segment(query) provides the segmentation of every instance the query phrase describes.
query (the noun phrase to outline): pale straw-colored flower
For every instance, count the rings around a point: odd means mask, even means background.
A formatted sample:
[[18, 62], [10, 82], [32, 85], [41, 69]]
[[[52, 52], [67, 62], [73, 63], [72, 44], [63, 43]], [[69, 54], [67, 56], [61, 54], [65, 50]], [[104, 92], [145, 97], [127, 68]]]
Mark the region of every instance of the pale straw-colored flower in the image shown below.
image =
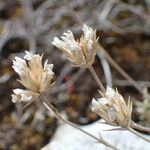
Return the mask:
[[76, 40], [72, 32], [69, 30], [62, 35], [60, 40], [58, 37], [55, 37], [52, 43], [54, 45], [63, 52], [63, 53], [66, 58], [77, 66], [84, 67], [88, 67], [92, 65], [94, 61], [96, 53], [97, 43], [96, 34], [96, 30], [94, 30], [90, 27], [86, 25], [83, 25], [82, 32], [83, 30], [83, 34], [80, 39]]
[[52, 70], [53, 68], [53, 64], [48, 64], [48, 60], [45, 61], [44, 66], [42, 64], [42, 54], [41, 56], [38, 54], [34, 55], [31, 53], [27, 51], [26, 52], [26, 56], [25, 54], [24, 59], [17, 57], [16, 56], [14, 61], [13, 59], [13, 65], [12, 67], [15, 71], [20, 77], [20, 82], [26, 89], [27, 90], [17, 89], [13, 90], [14, 92], [14, 94], [12, 96], [12, 100], [13, 102], [24, 101], [29, 101], [37, 96], [42, 92], [44, 92], [50, 88], [52, 83], [51, 84], [52, 80], [54, 74]]
[[32, 91], [20, 89], [15, 89], [13, 90], [14, 94], [12, 96], [12, 102], [16, 103], [17, 102], [23, 101], [27, 102], [34, 98], [36, 98], [39, 94]]
[[107, 93], [101, 93], [101, 94], [103, 97], [96, 100], [94, 98], [92, 101], [92, 105], [91, 107], [92, 111], [96, 113], [101, 117], [109, 124], [114, 125], [118, 125], [123, 127], [127, 127], [130, 126], [131, 121], [132, 105], [131, 101], [129, 99], [127, 106], [123, 98], [118, 92], [116, 89], [116, 91], [109, 87], [107, 87], [106, 92]]

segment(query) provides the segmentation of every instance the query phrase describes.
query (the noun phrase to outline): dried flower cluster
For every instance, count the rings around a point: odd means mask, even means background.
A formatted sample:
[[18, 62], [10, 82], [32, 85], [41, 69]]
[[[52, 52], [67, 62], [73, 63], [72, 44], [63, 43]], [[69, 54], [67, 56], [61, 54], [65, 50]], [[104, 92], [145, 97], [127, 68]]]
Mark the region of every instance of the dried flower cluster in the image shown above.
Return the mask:
[[60, 39], [57, 37], [55, 37], [53, 42], [51, 43], [54, 45], [63, 52], [66, 58], [73, 63], [78, 66], [83, 67], [87, 67], [92, 65], [94, 61], [96, 53], [97, 42], [96, 35], [96, 30], [94, 30], [90, 27], [86, 25], [83, 25], [82, 31], [83, 29], [83, 35], [79, 40], [75, 40], [73, 33], [69, 30], [61, 36], [61, 39]]
[[45, 61], [44, 66], [42, 64], [42, 59], [43, 55], [40, 56], [39, 54], [34, 55], [31, 53], [27, 51], [26, 52], [26, 56], [25, 54], [24, 59], [17, 57], [16, 56], [14, 62], [13, 60], [13, 65], [12, 67], [15, 71], [20, 77], [20, 83], [28, 90], [19, 89], [15, 89], [13, 90], [14, 94], [12, 96], [12, 100], [14, 103], [20, 101], [29, 101], [33, 98], [37, 97], [39, 94], [40, 93], [46, 91], [51, 85], [52, 79], [54, 74], [52, 70], [53, 68], [53, 64], [48, 64], [48, 60]]
[[[88, 68], [91, 72], [93, 76], [98, 84], [102, 92], [100, 92], [102, 98], [96, 99], [98, 100], [93, 99], [91, 109], [106, 121], [106, 123], [115, 126], [121, 126], [121, 129], [126, 129], [138, 136], [146, 141], [150, 142], [150, 140], [146, 138], [134, 130], [133, 127], [144, 130], [150, 132], [150, 130], [146, 128], [137, 125], [131, 120], [132, 108], [132, 103], [129, 99], [127, 104], [126, 104], [123, 97], [119, 94], [117, 90], [116, 91], [109, 87], [107, 87], [106, 91], [98, 77], [95, 72], [92, 66], [95, 58], [97, 45], [96, 31], [86, 25], [83, 25], [83, 34], [79, 40], [75, 40], [73, 33], [71, 31], [67, 31], [61, 38], [55, 37], [52, 43], [64, 53], [65, 57], [77, 66], [82, 67]], [[35, 99], [43, 92], [45, 92], [51, 87], [54, 74], [52, 70], [53, 68], [53, 64], [48, 64], [48, 60], [45, 61], [44, 65], [42, 65], [42, 61], [43, 55], [36, 54], [34, 55], [27, 50], [24, 59], [17, 57], [16, 56], [12, 67], [19, 76], [20, 78], [19, 82], [27, 89], [13, 89], [12, 100], [14, 103], [23, 101], [27, 102]], [[69, 121], [63, 118], [51, 103], [44, 97], [42, 102], [47, 109], [52, 110], [58, 120], [59, 119], [86, 134], [90, 136], [99, 142], [113, 149], [117, 149], [102, 138], [100, 139], [83, 130], [76, 125]]]
[[109, 124], [114, 125], [118, 125], [123, 127], [127, 127], [130, 126], [131, 121], [132, 105], [131, 101], [129, 99], [127, 106], [123, 98], [118, 92], [116, 89], [116, 91], [109, 87], [107, 87], [106, 93], [102, 93], [100, 94], [104, 97], [98, 99], [98, 100], [93, 99], [92, 102], [92, 111], [96, 113], [101, 117]]

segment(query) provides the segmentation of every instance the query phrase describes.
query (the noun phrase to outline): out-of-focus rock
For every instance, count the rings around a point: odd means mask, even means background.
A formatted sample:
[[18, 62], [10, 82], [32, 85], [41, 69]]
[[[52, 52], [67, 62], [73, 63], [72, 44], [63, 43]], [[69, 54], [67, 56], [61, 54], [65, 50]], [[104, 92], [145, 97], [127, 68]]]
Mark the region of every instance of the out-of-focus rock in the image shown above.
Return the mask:
[[[75, 129], [70, 126], [66, 124], [61, 124], [58, 128], [51, 142], [43, 148], [41, 149], [44, 150], [82, 150], [108, 150], [111, 148], [106, 147], [103, 145], [98, 143], [92, 138]], [[121, 150], [149, 150], [150, 148], [150, 143], [147, 142], [134, 135], [128, 131], [103, 131], [106, 130], [111, 129], [114, 127], [107, 125], [99, 123], [102, 121], [98, 121], [94, 123], [89, 125], [83, 126], [81, 126], [82, 129], [87, 131], [96, 136], [99, 137], [99, 133], [101, 132], [102, 137], [113, 145], [120, 149]]]

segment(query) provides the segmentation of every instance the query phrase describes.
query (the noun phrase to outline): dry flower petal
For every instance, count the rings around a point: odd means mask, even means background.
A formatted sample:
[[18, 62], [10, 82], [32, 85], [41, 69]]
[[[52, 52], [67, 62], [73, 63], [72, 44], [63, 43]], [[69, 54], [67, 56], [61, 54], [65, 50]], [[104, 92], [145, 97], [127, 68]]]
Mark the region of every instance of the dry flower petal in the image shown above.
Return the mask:
[[54, 45], [62, 51], [67, 59], [76, 65], [82, 67], [87, 67], [93, 64], [95, 58], [96, 52], [97, 42], [96, 35], [96, 31], [86, 25], [83, 25], [82, 31], [83, 29], [83, 35], [79, 40], [75, 40], [73, 33], [70, 31], [69, 30], [61, 36], [61, 39], [60, 39], [57, 37], [55, 37], [52, 43]]
[[101, 117], [108, 123], [114, 125], [119, 125], [125, 127], [129, 126], [130, 122], [131, 122], [132, 104], [130, 100], [129, 101], [127, 106], [122, 96], [116, 91], [109, 87], [107, 87], [106, 92], [107, 93], [102, 93], [103, 97], [98, 99], [98, 100], [93, 99], [92, 102], [92, 108], [91, 106], [92, 111], [96, 113]]
[[51, 87], [51, 84], [54, 73], [52, 70], [53, 68], [53, 64], [48, 64], [48, 60], [45, 61], [44, 66], [42, 64], [42, 54], [41, 56], [38, 54], [35, 55], [27, 51], [26, 52], [26, 56], [25, 54], [24, 59], [17, 57], [16, 56], [14, 62], [13, 60], [13, 65], [12, 67], [15, 71], [20, 76], [20, 80], [19, 80], [22, 85], [26, 87], [27, 90], [23, 90], [19, 89], [14, 90], [14, 94], [12, 96], [12, 101], [14, 102], [18, 102], [20, 98], [20, 101], [29, 101], [38, 94], [47, 90]]
[[17, 103], [15, 102], [19, 102], [26, 101], [26, 102], [31, 101], [31, 99], [35, 98], [40, 94], [31, 91], [19, 89], [15, 89], [13, 90], [14, 94], [12, 94], [12, 102]]

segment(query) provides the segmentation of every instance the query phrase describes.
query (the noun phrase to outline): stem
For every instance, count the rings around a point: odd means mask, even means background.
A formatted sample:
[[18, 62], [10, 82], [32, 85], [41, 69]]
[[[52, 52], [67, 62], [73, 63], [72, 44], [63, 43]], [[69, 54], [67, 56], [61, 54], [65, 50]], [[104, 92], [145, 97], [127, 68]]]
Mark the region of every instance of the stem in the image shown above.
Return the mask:
[[136, 123], [132, 121], [131, 126], [131, 127], [140, 131], [146, 132], [150, 133], [150, 128], [149, 127], [145, 127], [141, 125], [137, 124]]
[[29, 47], [30, 53], [31, 51], [34, 55], [36, 52], [36, 40], [35, 36], [31, 35], [29, 35]]
[[89, 66], [88, 68], [90, 71], [92, 75], [96, 81], [98, 85], [101, 90], [101, 91], [105, 93], [105, 89], [102, 83], [98, 77], [95, 71], [92, 66]]
[[143, 92], [141, 91], [143, 91], [141, 86], [131, 77], [128, 75], [129, 74], [125, 72], [113, 59], [106, 51], [99, 43], [98, 46], [98, 47], [100, 51], [102, 51], [112, 66], [117, 70], [118, 70], [119, 73], [133, 85], [134, 85], [134, 86], [143, 96]]
[[128, 130], [132, 133], [137, 136], [150, 143], [150, 139], [147, 138], [138, 132], [131, 128], [127, 128], [127, 130]]
[[63, 122], [68, 124], [74, 128], [75, 128], [80, 131], [89, 136], [93, 138], [100, 143], [105, 145], [106, 146], [111, 148], [115, 150], [119, 150], [118, 149], [107, 142], [103, 139], [100, 139], [85, 131], [81, 128], [75, 124], [63, 118], [53, 105], [50, 103], [49, 103], [45, 98], [43, 102], [42, 102], [45, 107], [50, 111], [52, 111], [57, 119], [62, 121]]

